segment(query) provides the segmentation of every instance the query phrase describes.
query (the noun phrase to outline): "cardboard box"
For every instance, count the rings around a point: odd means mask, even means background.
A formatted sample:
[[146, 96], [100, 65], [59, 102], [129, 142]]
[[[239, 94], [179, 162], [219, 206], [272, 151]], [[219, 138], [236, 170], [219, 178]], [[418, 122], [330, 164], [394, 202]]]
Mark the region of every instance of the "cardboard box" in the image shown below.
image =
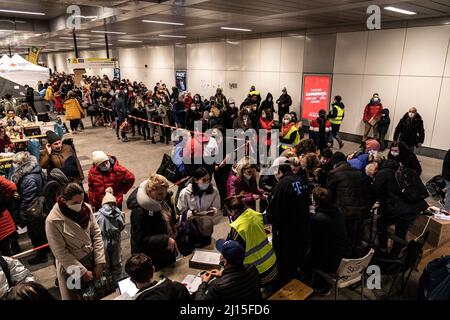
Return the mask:
[[220, 269], [220, 255], [221, 255], [218, 251], [214, 250], [199, 249], [195, 249], [195, 250], [191, 257], [189, 261], [189, 267], [203, 270]]
[[[439, 247], [448, 242], [450, 242], [450, 221], [442, 220], [431, 217], [427, 229], [429, 232], [427, 243], [434, 247]], [[413, 235], [418, 236], [422, 234], [427, 224], [429, 217], [420, 215], [418, 216], [410, 230]]]

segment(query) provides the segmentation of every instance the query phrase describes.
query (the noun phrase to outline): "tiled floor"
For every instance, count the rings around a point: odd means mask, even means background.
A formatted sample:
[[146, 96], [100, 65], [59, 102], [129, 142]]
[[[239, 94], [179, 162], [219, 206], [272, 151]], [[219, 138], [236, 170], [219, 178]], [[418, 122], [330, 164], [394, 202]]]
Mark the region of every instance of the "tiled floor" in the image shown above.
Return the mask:
[[[150, 173], [155, 172], [159, 166], [161, 160], [164, 153], [170, 153], [171, 147], [165, 144], [160, 143], [154, 144], [148, 141], [144, 142], [142, 137], [130, 137], [130, 142], [125, 143], [117, 140], [115, 133], [111, 128], [92, 128], [87, 126], [89, 121], [85, 120], [84, 121], [87, 128], [84, 133], [73, 135], [69, 134], [68, 137], [73, 137], [75, 144], [78, 156], [85, 174], [85, 186], [87, 190], [87, 173], [92, 164], [91, 157], [92, 152], [96, 150], [102, 150], [108, 154], [116, 156], [119, 162], [133, 172], [136, 177], [136, 181], [135, 186], [148, 177]], [[52, 289], [55, 294], [59, 294], [59, 291], [54, 287], [55, 271], [51, 259], [45, 264], [30, 267], [37, 279], [47, 287]], [[426, 181], [435, 175], [440, 174], [442, 167], [442, 160], [420, 157], [420, 160], [423, 167], [423, 174], [422, 178]], [[228, 220], [221, 215], [216, 217], [213, 239], [217, 239], [226, 236], [229, 230]], [[414, 272], [404, 298], [414, 299], [416, 296], [418, 274]], [[122, 251], [124, 260], [130, 255], [129, 226], [128, 226], [123, 234]], [[339, 299], [359, 299], [359, 288], [353, 290], [341, 290]], [[358, 149], [358, 145], [347, 141], [341, 151], [345, 153], [350, 153]], [[377, 293], [379, 297], [389, 285], [389, 279], [383, 277], [382, 290]], [[29, 248], [30, 244], [25, 235], [21, 240], [23, 249]], [[369, 299], [375, 299], [374, 292], [366, 290], [364, 295]], [[332, 296], [320, 297], [316, 296], [311, 299], [331, 299]], [[129, 223], [129, 211], [125, 209], [127, 223]]]

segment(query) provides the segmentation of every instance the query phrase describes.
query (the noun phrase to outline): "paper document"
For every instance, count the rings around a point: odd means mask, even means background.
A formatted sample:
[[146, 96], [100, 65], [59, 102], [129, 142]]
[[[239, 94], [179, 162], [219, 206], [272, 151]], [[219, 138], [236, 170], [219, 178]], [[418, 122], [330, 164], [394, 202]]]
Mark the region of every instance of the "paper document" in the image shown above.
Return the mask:
[[192, 262], [205, 264], [218, 265], [220, 264], [220, 258], [221, 254], [219, 252], [215, 251], [211, 251], [195, 250], [195, 251], [191, 259]]
[[186, 286], [186, 287], [191, 294], [197, 291], [198, 289], [198, 288], [202, 282], [201, 277], [193, 275], [187, 275], [183, 280], [181, 283]]

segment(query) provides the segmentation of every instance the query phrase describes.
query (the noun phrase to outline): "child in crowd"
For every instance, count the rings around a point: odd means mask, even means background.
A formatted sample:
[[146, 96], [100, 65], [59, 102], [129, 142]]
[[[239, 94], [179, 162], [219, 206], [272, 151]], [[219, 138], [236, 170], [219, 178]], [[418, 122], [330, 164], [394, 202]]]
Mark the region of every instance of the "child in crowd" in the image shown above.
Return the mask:
[[102, 206], [99, 211], [94, 215], [101, 231], [104, 244], [106, 259], [106, 270], [112, 275], [113, 281], [117, 284], [118, 280], [120, 280], [122, 276], [121, 251], [121, 233], [125, 226], [125, 218], [124, 213], [117, 207], [116, 198], [114, 197], [112, 188], [107, 188], [106, 193], [102, 201]]

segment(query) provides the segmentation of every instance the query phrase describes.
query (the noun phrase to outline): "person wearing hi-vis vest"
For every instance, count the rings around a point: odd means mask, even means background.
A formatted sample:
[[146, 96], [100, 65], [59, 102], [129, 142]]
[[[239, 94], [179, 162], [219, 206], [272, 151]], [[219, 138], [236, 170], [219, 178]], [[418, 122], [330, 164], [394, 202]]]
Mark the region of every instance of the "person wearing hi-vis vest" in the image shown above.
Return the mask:
[[243, 195], [235, 195], [224, 200], [224, 208], [231, 221], [231, 229], [226, 240], [233, 240], [239, 242], [245, 249], [246, 253], [244, 261], [244, 265], [254, 265], [257, 269], [260, 275], [261, 287], [271, 290], [276, 289], [278, 278], [278, 273], [276, 265], [276, 259], [271, 242], [269, 242], [264, 226], [263, 214], [260, 213], [246, 206], [242, 199]]
[[297, 145], [299, 144], [301, 138], [295, 123], [293, 120], [292, 116], [289, 114], [285, 114], [283, 118], [283, 121], [281, 129], [280, 140], [280, 154], [285, 150]]
[[334, 97], [334, 100], [331, 106], [331, 110], [329, 111], [328, 118], [331, 124], [332, 132], [332, 137], [337, 141], [339, 145], [339, 149], [341, 149], [342, 148], [344, 144], [342, 140], [339, 135], [340, 130], [340, 126], [344, 117], [344, 110], [345, 106], [342, 102], [342, 97], [338, 95]]

